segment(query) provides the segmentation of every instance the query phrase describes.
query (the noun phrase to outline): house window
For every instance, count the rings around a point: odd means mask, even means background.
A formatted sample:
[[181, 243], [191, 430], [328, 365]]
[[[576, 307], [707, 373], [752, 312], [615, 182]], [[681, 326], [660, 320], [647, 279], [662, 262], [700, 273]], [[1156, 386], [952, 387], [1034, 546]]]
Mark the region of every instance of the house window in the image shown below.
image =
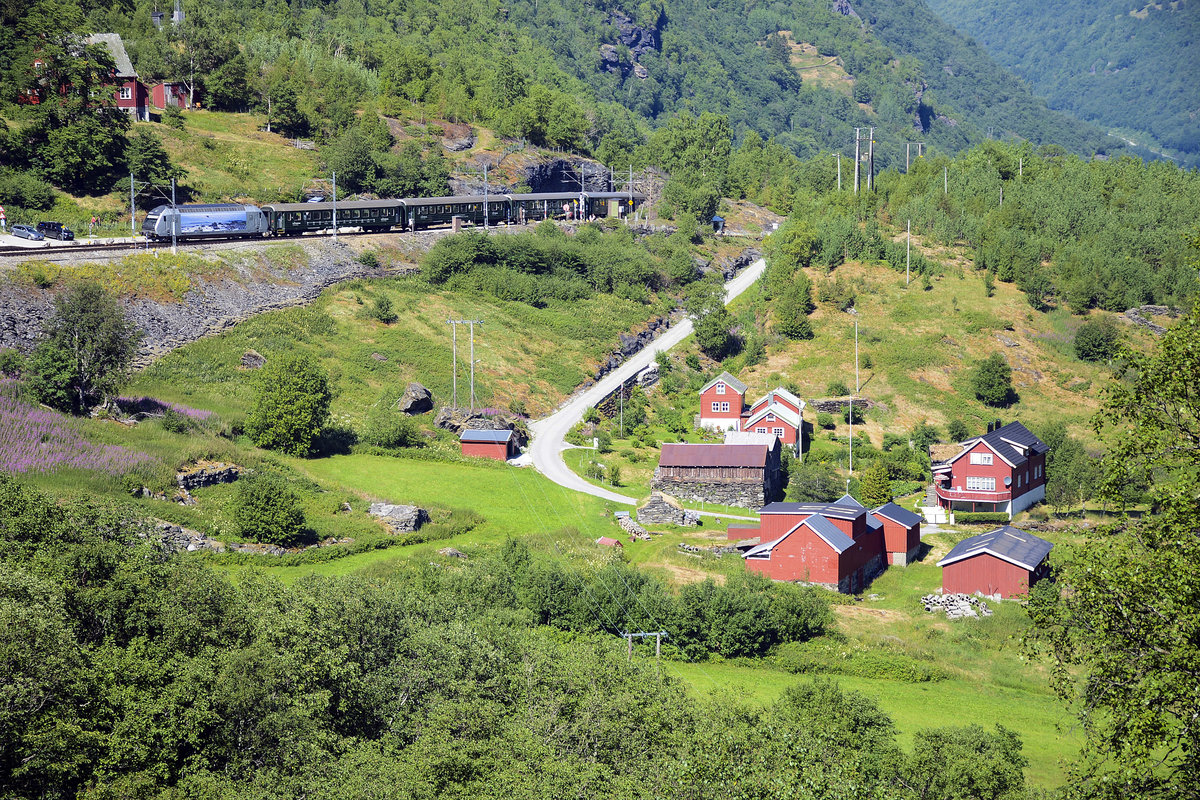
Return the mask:
[[968, 476], [966, 479], [966, 486], [967, 490], [991, 491], [995, 491], [995, 477], [980, 477]]
[[765, 427], [756, 427], [755, 432], [761, 434], [766, 434], [767, 432], [767, 428]]
[[975, 465], [993, 465], [993, 455], [989, 453], [980, 453], [972, 452], [970, 455], [970, 464]]
[[720, 403], [714, 401], [711, 404], [711, 409], [713, 413], [719, 412], [720, 408]]
[[777, 427], [773, 429], [774, 435], [781, 437], [784, 435], [784, 429], [781, 427]]
[[766, 421], [771, 422], [775, 421], [776, 417], [773, 413], [769, 413], [766, 417]]
[[715, 385], [716, 394], [721, 395], [725, 394], [726, 386], [724, 383], [719, 383]]
[[123, 100], [128, 100], [132, 99], [132, 89], [126, 86], [120, 87], [120, 98]]
[[727, 401], [725, 401], [720, 403], [721, 409], [720, 407], [721, 412], [729, 412], [730, 408], [730, 403]]

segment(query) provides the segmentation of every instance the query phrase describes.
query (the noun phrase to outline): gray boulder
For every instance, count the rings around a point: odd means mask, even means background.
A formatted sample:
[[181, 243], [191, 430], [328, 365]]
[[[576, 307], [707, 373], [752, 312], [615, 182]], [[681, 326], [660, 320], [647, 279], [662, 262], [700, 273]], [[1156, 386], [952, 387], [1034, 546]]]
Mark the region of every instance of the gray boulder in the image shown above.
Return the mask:
[[419, 382], [410, 382], [397, 403], [397, 409], [406, 414], [414, 415], [431, 411], [433, 407], [433, 401], [431, 392]]
[[266, 365], [266, 358], [256, 351], [252, 349], [245, 351], [241, 359], [241, 366], [248, 369], [259, 369]]
[[404, 533], [416, 531], [424, 523], [428, 521], [428, 512], [424, 509], [411, 505], [398, 505], [379, 502], [372, 503], [368, 510], [369, 514], [382, 520], [393, 533]]

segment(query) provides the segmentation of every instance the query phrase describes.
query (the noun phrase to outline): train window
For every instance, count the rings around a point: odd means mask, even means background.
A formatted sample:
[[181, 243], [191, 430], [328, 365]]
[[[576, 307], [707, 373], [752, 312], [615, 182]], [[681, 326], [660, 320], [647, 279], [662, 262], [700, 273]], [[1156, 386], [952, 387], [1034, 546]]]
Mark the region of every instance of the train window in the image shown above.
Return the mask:
[[302, 212], [303, 214], [303, 218], [306, 222], [307, 221], [311, 219], [311, 212]]

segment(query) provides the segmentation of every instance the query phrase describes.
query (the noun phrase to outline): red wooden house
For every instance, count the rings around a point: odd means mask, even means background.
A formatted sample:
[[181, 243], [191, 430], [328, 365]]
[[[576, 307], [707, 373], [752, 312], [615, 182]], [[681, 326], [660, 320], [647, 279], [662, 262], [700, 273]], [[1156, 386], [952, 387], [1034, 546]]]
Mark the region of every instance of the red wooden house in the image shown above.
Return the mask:
[[149, 121], [149, 94], [147, 88], [140, 80], [125, 49], [120, 35], [115, 33], [99, 33], [86, 37], [85, 42], [90, 45], [103, 45], [109, 52], [115, 64], [110, 80], [114, 90], [114, 104], [138, 121]]
[[865, 508], [853, 501], [849, 503], [840, 500], [836, 503], [771, 503], [760, 510], [760, 536], [763, 543], [748, 550], [744, 556], [747, 569], [763, 574], [774, 580], [795, 581], [817, 584], [844, 593], [859, 593], [884, 567], [883, 525], [877, 520], [873, 520]]
[[466, 429], [460, 435], [461, 455], [468, 456], [490, 458], [497, 460], [505, 461], [517, 454], [517, 447], [512, 430], [494, 430]]
[[890, 502], [871, 511], [871, 515], [882, 523], [884, 536], [884, 544], [888, 563], [892, 565], [904, 566], [913, 561], [919, 553], [920, 545], [920, 530], [921, 516]]
[[703, 387], [700, 393], [700, 427], [721, 431], [726, 430], [739, 430], [745, 402], [746, 385], [727, 372], [723, 372]]
[[1010, 520], [1013, 515], [1044, 499], [1046, 478], [1045, 469], [1047, 446], [1018, 421], [1002, 426], [998, 422], [989, 425], [985, 435], [961, 443], [958, 454], [932, 465], [935, 491], [939, 506], [952, 510], [1008, 513]]
[[943, 568], [943, 591], [947, 593], [980, 593], [991, 596], [1008, 597], [1025, 595], [1037, 581], [1047, 576], [1049, 571], [1047, 560], [1052, 544], [1033, 535], [1010, 526], [1005, 526], [993, 531], [965, 539], [957, 545], [937, 564]]
[[740, 421], [742, 431], [775, 435], [785, 447], [790, 447], [796, 455], [800, 454], [802, 441], [802, 413], [805, 406], [805, 402], [784, 388], [775, 388], [754, 403]]

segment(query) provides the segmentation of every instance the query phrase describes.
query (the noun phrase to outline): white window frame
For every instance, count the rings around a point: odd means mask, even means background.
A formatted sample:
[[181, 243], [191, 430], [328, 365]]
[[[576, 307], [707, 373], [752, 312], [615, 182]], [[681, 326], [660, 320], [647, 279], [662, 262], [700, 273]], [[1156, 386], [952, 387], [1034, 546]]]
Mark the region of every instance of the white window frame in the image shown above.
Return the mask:
[[784, 428], [780, 427], [775, 427], [773, 430], [775, 436], [779, 437], [783, 437], [785, 433]]
[[969, 454], [969, 463], [973, 465], [993, 465], [993, 456], [991, 453], [973, 452]]
[[711, 411], [714, 413], [719, 413], [720, 407], [720, 403], [714, 400], [711, 404]]
[[765, 434], [768, 432], [766, 427], [756, 427], [754, 432], [761, 434]]
[[720, 410], [722, 413], [726, 413], [730, 411], [730, 404], [727, 400], [720, 403]]
[[132, 88], [127, 86], [121, 86], [119, 92], [120, 90], [120, 99], [125, 100], [131, 100], [133, 97]]
[[969, 491], [987, 491], [994, 492], [996, 489], [996, 479], [993, 477], [971, 476], [966, 476], [966, 489]]
[[774, 413], [768, 413], [765, 418], [767, 422], [774, 422], [776, 419]]
[[715, 385], [716, 394], [720, 395], [724, 395], [726, 392], [726, 385], [723, 383], [719, 383]]

